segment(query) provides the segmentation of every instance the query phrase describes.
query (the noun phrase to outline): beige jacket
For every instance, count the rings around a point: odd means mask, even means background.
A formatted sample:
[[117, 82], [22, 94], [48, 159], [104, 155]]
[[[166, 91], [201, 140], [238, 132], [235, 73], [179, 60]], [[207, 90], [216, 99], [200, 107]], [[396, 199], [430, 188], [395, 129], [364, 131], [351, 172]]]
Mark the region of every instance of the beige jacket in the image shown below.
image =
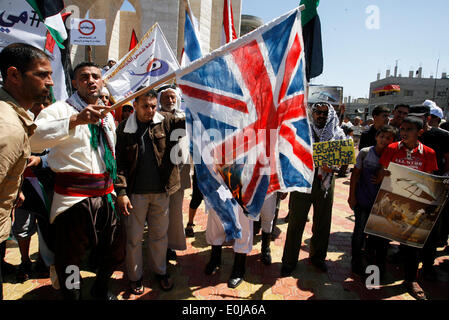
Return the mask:
[[18, 194], [22, 181], [22, 175], [31, 152], [30, 150], [29, 137], [33, 134], [36, 127], [25, 109], [21, 108], [15, 99], [10, 96], [3, 88], [0, 88], [0, 243], [6, 240], [9, 236], [11, 225], [10, 215]]

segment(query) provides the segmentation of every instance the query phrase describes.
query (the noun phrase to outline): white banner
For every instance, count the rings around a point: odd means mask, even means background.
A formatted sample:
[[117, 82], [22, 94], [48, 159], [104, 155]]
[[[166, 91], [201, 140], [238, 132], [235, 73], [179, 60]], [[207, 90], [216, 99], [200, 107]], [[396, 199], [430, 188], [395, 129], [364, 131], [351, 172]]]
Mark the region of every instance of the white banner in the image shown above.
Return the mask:
[[106, 19], [86, 19], [72, 18], [70, 27], [71, 31], [70, 40], [71, 44], [80, 45], [86, 45], [101, 46], [106, 45]]
[[179, 65], [169, 45], [158, 24], [156, 22], [135, 47], [130, 51], [112, 68], [108, 72], [104, 74], [103, 79], [111, 94], [116, 102], [131, 95], [142, 85], [146, 86], [179, 69]]
[[[39, 21], [39, 17], [30, 5], [24, 0], [6, 1], [2, 0], [0, 11], [0, 51], [9, 44], [18, 42], [32, 45], [40, 49], [44, 50], [46, 41], [47, 30], [43, 22]], [[68, 96], [65, 83], [65, 77], [63, 67], [61, 61], [61, 53], [59, 48], [56, 44], [52, 53], [45, 51], [54, 58], [51, 62], [53, 72], [52, 76], [54, 84], [53, 91], [56, 100], [65, 100]]]

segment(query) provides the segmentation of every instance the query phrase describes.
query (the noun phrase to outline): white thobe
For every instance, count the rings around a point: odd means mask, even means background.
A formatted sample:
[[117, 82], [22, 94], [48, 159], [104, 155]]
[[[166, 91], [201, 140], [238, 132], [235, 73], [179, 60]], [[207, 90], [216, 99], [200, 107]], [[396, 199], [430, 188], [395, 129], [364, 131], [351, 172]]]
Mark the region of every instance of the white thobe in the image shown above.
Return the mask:
[[[91, 146], [90, 141], [91, 135], [88, 125], [79, 125], [69, 130], [70, 117], [78, 113], [74, 108], [64, 101], [60, 101], [53, 104], [41, 111], [35, 121], [37, 128], [30, 141], [32, 152], [39, 153], [46, 149], [50, 149], [47, 161], [50, 168], [56, 173], [69, 172], [95, 174], [103, 174], [106, 170], [102, 155], [104, 152], [104, 145], [100, 143], [98, 149], [94, 150]], [[50, 221], [52, 224], [57, 216], [77, 203], [88, 197], [67, 196], [59, 194], [55, 192], [54, 195], [50, 215]], [[114, 150], [116, 141], [115, 124], [113, 116], [109, 113], [104, 119], [106, 133], [114, 143], [112, 147]]]

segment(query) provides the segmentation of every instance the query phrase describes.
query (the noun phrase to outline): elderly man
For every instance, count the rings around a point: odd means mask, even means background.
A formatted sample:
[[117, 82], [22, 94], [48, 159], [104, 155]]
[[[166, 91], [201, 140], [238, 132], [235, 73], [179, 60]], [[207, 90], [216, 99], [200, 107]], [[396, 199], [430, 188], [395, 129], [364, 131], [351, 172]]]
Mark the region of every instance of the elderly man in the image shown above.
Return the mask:
[[[289, 219], [286, 238], [282, 260], [281, 277], [289, 276], [293, 271], [297, 264], [302, 241], [302, 237], [309, 210], [312, 204], [314, 209], [312, 230], [313, 234], [311, 240], [309, 257], [312, 264], [321, 271], [326, 272], [327, 268], [325, 261], [327, 251], [330, 232], [334, 187], [334, 174], [332, 168], [325, 166], [316, 168], [311, 193], [291, 192], [289, 202]], [[317, 103], [312, 105], [312, 120], [311, 125], [312, 139], [314, 143], [319, 142], [345, 139], [345, 135], [343, 131], [339, 126], [339, 121], [336, 113], [333, 107], [327, 102]]]
[[117, 63], [116, 59], [112, 58], [109, 58], [106, 65], [104, 66], [102, 70], [101, 71], [103, 76], [107, 71], [108, 71]]
[[353, 128], [352, 126], [353, 131], [353, 135], [354, 145], [357, 146], [358, 146], [362, 132], [363, 132], [363, 128], [361, 124], [361, 118], [358, 116], [357, 115], [354, 119], [353, 124]]
[[[22, 176], [31, 153], [29, 139], [35, 129], [33, 121], [27, 112], [35, 103], [39, 102], [43, 103], [48, 95], [53, 84], [51, 75], [52, 70], [49, 58], [44, 52], [32, 46], [25, 44], [11, 44], [3, 49], [0, 54], [0, 69], [3, 80], [3, 86], [0, 90], [0, 152], [1, 156], [0, 165], [0, 212], [0, 246], [2, 265], [6, 245], [6, 241], [9, 236], [11, 228], [11, 222], [10, 215], [13, 208], [18, 199], [18, 193], [22, 180]], [[0, 300], [3, 300], [2, 285], [2, 271], [0, 266]]]
[[[178, 151], [178, 155], [181, 161], [176, 161], [179, 159], [172, 159], [170, 160], [175, 161], [179, 168], [181, 187], [177, 192], [170, 196], [169, 211], [168, 247], [167, 256], [167, 260], [172, 260], [176, 259], [176, 250], [184, 250], [187, 248], [183, 222], [183, 214], [182, 210], [184, 197], [184, 190], [191, 187], [190, 178], [190, 167], [188, 143], [188, 138], [184, 135], [183, 137], [180, 137], [177, 145]], [[165, 116], [172, 114], [172, 115], [183, 114], [180, 110], [181, 100], [181, 94], [179, 89], [173, 84], [171, 85], [164, 85], [158, 89], [158, 102], [160, 109], [160, 113]]]
[[116, 165], [114, 157], [115, 133], [114, 119], [110, 113], [105, 116], [101, 114], [101, 109], [107, 109], [99, 98], [103, 85], [100, 68], [93, 63], [83, 62], [75, 67], [72, 84], [76, 91], [68, 100], [56, 102], [42, 111], [36, 119], [37, 130], [31, 141], [33, 152], [40, 152], [45, 149], [50, 149], [47, 160], [48, 166], [56, 173], [53, 200], [50, 212], [50, 222], [54, 224], [55, 236], [55, 266], [64, 299], [81, 299], [79, 266], [87, 249], [95, 252], [98, 263], [97, 275], [90, 294], [97, 299], [115, 300], [116, 298], [109, 290], [109, 281], [116, 266], [124, 260], [124, 243], [118, 217], [114, 207], [113, 190], [113, 181], [116, 177]]
[[126, 248], [126, 263], [127, 275], [130, 282], [130, 291], [138, 296], [144, 292], [143, 282], [142, 239], [146, 220], [148, 224], [149, 256], [150, 267], [155, 274], [163, 291], [167, 291], [173, 289], [173, 283], [167, 271], [166, 257], [168, 245], [169, 211], [170, 196], [176, 193], [180, 187], [180, 179], [178, 166], [171, 161], [170, 156], [172, 149], [177, 142], [170, 139], [173, 131], [185, 127], [185, 116], [168, 114], [164, 116], [157, 111], [157, 94], [153, 89], [136, 98], [134, 102], [135, 111], [127, 120], [120, 123], [117, 130], [117, 143], [116, 147], [118, 178], [115, 187], [118, 194], [118, 204], [121, 210], [126, 216], [127, 243]]

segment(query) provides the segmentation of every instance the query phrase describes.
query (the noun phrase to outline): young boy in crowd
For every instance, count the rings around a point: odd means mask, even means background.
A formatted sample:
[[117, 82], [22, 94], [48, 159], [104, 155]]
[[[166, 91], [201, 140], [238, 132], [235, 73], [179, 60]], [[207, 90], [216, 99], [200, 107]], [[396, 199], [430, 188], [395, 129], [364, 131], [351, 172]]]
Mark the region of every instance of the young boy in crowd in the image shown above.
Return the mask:
[[[389, 125], [385, 125], [378, 130], [375, 137], [377, 145], [364, 148], [359, 152], [350, 180], [350, 189], [348, 202], [355, 215], [355, 222], [352, 240], [352, 259], [351, 263], [353, 272], [360, 275], [364, 274], [364, 268], [362, 256], [362, 250], [365, 239], [364, 229], [372, 207], [375, 201], [380, 185], [373, 182], [380, 168], [379, 160], [385, 148], [394, 141], [397, 132], [396, 128]], [[388, 241], [378, 237], [370, 236], [371, 248], [376, 252], [376, 263], [379, 267], [382, 275], [385, 269], [385, 260]]]
[[[381, 170], [379, 172], [378, 178], [376, 182], [382, 181], [383, 177], [390, 174], [387, 170], [390, 162], [409, 167], [413, 169], [428, 173], [433, 173], [438, 170], [436, 155], [434, 150], [422, 144], [418, 139], [423, 132], [423, 120], [414, 116], [410, 116], [404, 119], [400, 127], [401, 141], [390, 144], [383, 153], [380, 159]], [[417, 274], [419, 263], [419, 249], [410, 246], [402, 245], [404, 255], [404, 270], [405, 286], [411, 295], [420, 300], [425, 300], [426, 296], [423, 290], [417, 282]]]

